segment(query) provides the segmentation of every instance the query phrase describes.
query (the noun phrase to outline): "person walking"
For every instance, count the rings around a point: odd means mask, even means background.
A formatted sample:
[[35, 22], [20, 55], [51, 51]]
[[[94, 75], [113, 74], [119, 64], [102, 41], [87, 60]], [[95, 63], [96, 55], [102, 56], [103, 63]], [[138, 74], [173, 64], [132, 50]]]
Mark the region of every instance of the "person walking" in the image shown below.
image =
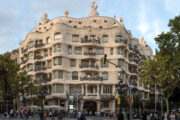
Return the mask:
[[118, 120], [124, 120], [124, 116], [122, 112], [123, 111], [120, 111], [118, 116]]
[[171, 120], [175, 120], [175, 113], [173, 111], [170, 116], [170, 118]]

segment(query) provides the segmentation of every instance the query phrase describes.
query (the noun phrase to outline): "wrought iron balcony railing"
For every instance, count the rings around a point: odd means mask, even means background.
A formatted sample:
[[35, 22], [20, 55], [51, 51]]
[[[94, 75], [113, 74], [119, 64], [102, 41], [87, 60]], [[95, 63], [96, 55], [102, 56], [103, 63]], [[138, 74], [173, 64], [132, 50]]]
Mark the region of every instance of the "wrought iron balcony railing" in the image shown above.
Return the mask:
[[38, 60], [43, 58], [43, 56], [36, 56], [33, 58]]
[[103, 78], [99, 76], [89, 77], [85, 77], [87, 76], [83, 77], [80, 77], [80, 80], [83, 81], [101, 81], [102, 79]]
[[96, 54], [96, 52], [84, 52], [84, 55], [95, 56]]
[[94, 68], [99, 69], [99, 66], [97, 65], [89, 64], [91, 65], [87, 64], [80, 64], [79, 67], [82, 68]]
[[99, 43], [100, 45], [100, 40], [92, 39], [83, 39], [82, 37], [81, 42], [82, 43]]
[[43, 46], [46, 45], [42, 43], [40, 44], [35, 44], [35, 48], [38, 48]]
[[47, 70], [46, 69], [48, 68], [46, 67], [35, 67], [35, 71]]

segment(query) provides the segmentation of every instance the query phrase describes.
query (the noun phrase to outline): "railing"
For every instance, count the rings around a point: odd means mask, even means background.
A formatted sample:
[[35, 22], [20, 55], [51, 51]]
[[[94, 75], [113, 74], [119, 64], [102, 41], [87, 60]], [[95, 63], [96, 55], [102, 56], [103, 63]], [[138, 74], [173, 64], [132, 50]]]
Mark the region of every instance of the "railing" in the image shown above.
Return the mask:
[[23, 48], [22, 53], [26, 53], [28, 49], [24, 49]]
[[83, 81], [101, 81], [102, 79], [102, 77], [98, 76], [94, 76], [96, 77], [80, 77], [80, 80]]
[[35, 56], [34, 59], [42, 59], [44, 57], [42, 56]]
[[123, 43], [127, 44], [127, 40], [125, 39], [116, 39], [115, 42], [118, 43]]
[[84, 52], [84, 55], [95, 56], [96, 54], [96, 52]]
[[41, 44], [43, 43], [39, 44], [35, 44], [35, 48], [38, 48], [44, 46], [46, 44]]
[[129, 58], [129, 62], [136, 62], [134, 63], [139, 64], [139, 61], [137, 59]]
[[130, 73], [134, 73], [137, 74], [139, 73], [135, 70], [129, 70]]
[[37, 80], [35, 78], [34, 82], [37, 84], [46, 83], [51, 81], [53, 79], [51, 78], [43, 78], [45, 79]]
[[79, 67], [82, 68], [94, 68], [99, 69], [99, 66], [97, 65], [89, 64], [91, 65], [87, 64], [80, 64]]
[[28, 60], [24, 60], [20, 63], [22, 64], [25, 64]]
[[100, 40], [92, 39], [87, 40], [89, 39], [81, 39], [81, 43], [99, 43], [100, 45]]
[[87, 93], [87, 96], [97, 96], [97, 93]]
[[46, 69], [48, 68], [46, 67], [35, 67], [35, 71], [47, 70]]

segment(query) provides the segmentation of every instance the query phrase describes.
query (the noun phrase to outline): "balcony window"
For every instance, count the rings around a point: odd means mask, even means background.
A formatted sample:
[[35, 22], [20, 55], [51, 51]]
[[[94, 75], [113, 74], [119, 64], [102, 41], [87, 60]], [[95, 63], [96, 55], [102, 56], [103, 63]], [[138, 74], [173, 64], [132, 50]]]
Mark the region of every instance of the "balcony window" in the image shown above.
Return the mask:
[[54, 74], [54, 79], [63, 79], [63, 71], [55, 71]]
[[60, 57], [55, 57], [54, 60], [54, 66], [58, 65], [62, 65], [62, 58]]
[[30, 52], [28, 55], [28, 59], [33, 59], [33, 52]]
[[50, 48], [50, 57], [52, 54], [52, 48]]
[[123, 48], [122, 47], [118, 47], [117, 50], [117, 54], [119, 54], [123, 55]]
[[118, 43], [122, 42], [122, 36], [120, 35], [116, 35], [115, 40], [116, 43]]
[[125, 74], [122, 72], [118, 72], [118, 75], [117, 73], [118, 80], [123, 80], [125, 78]]
[[109, 101], [108, 100], [104, 100], [102, 103], [102, 106], [105, 108], [109, 108]]
[[124, 67], [124, 60], [122, 59], [118, 59], [118, 65], [122, 67]]
[[54, 53], [59, 52], [61, 52], [61, 44], [58, 44], [54, 45]]
[[28, 72], [33, 71], [33, 66], [34, 65], [30, 64], [28, 66]]
[[113, 55], [113, 48], [110, 48], [110, 55]]
[[72, 54], [72, 46], [68, 46], [68, 54]]
[[72, 80], [78, 80], [78, 72], [74, 71], [76, 72], [72, 72]]
[[60, 40], [62, 37], [61, 33], [56, 33], [54, 36], [54, 40]]
[[50, 61], [52, 60], [48, 61], [48, 68], [51, 68], [52, 66], [52, 62]]
[[103, 55], [104, 53], [104, 48], [97, 48], [97, 55]]
[[95, 40], [96, 36], [95, 35], [91, 35], [90, 38], [91, 40]]
[[72, 42], [79, 42], [79, 35], [73, 35], [72, 38]]
[[112, 94], [112, 86], [108, 85], [104, 85], [103, 88], [103, 93], [106, 94]]
[[82, 48], [80, 47], [75, 47], [75, 49], [74, 54], [79, 55], [83, 54], [82, 53]]
[[48, 56], [48, 52], [46, 48], [44, 51], [44, 57], [47, 57]]
[[71, 59], [70, 62], [71, 67], [76, 67], [76, 60], [75, 59]]
[[102, 75], [102, 80], [108, 80], [108, 73], [107, 72], [103, 72]]
[[103, 44], [104, 43], [108, 43], [108, 36], [106, 35], [104, 35], [102, 39]]
[[50, 37], [47, 37], [46, 40], [46, 44], [49, 44], [51, 42]]
[[64, 85], [60, 84], [54, 84], [52, 87], [52, 93], [64, 93]]

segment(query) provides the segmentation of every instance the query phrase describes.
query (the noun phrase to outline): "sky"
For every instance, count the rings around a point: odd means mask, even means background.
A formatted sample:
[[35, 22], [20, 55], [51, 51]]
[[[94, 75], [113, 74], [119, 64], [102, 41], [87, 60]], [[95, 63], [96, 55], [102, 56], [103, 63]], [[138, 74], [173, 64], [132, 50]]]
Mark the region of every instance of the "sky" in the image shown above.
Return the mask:
[[[67, 10], [69, 11], [69, 17], [80, 18], [87, 17], [89, 12], [90, 12], [90, 8], [92, 0], [0, 0], [0, 54], [10, 51], [19, 47], [19, 43], [24, 40], [28, 32], [34, 28], [38, 24], [41, 17], [43, 13], [47, 13], [50, 20], [60, 16], [64, 16], [64, 11]], [[131, 30], [133, 37], [140, 39], [143, 36], [149, 46], [155, 51], [157, 46], [154, 40], [155, 37], [162, 32], [166, 32], [169, 30], [167, 24], [168, 26], [169, 19], [173, 19], [175, 16], [180, 15], [180, 0], [95, 0], [98, 4], [98, 11], [100, 16], [107, 16], [111, 17], [116, 16], [117, 19], [121, 17], [123, 18], [123, 22], [127, 30]]]

